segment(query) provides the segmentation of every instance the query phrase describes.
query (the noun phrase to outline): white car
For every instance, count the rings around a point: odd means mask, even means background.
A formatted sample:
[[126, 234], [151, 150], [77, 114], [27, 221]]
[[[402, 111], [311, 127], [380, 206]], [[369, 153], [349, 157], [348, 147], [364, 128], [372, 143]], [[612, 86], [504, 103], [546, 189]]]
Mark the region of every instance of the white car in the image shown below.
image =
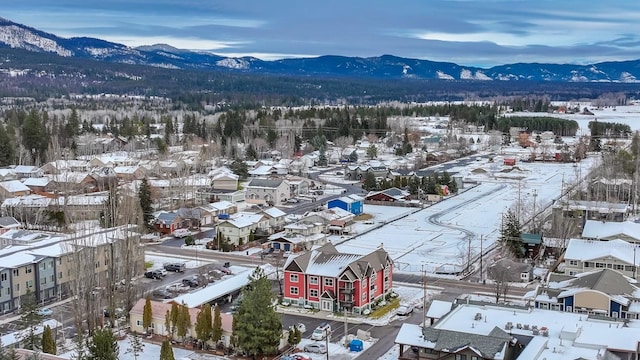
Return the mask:
[[317, 342], [315, 343], [311, 343], [304, 346], [303, 351], [308, 352], [317, 353], [321, 353], [323, 354], [327, 352], [327, 349], [325, 344], [321, 342]]
[[173, 236], [176, 238], [184, 238], [188, 236], [190, 236], [193, 234], [187, 229], [180, 228], [182, 229], [177, 229], [173, 232]]
[[410, 315], [413, 311], [414, 309], [412, 305], [401, 305], [397, 308], [396, 313], [397, 315], [402, 316], [406, 316]]
[[311, 339], [316, 340], [322, 340], [331, 333], [331, 329], [330, 325], [326, 323], [322, 323], [314, 330], [311, 336]]
[[44, 317], [50, 316], [54, 313], [53, 312], [51, 309], [44, 307], [37, 310], [37, 314]]

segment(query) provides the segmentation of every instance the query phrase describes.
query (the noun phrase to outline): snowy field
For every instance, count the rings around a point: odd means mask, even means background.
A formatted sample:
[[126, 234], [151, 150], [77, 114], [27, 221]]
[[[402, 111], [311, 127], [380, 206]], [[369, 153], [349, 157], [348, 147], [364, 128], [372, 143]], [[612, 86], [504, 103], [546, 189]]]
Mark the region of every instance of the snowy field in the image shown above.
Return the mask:
[[[467, 179], [482, 182], [478, 186], [468, 189], [453, 197], [386, 225], [355, 237], [338, 245], [339, 250], [347, 252], [366, 253], [371, 252], [382, 243], [394, 260], [397, 272], [420, 272], [423, 265], [428, 272], [443, 272], [460, 269], [466, 263], [470, 245], [472, 258], [479, 253], [482, 237], [482, 248], [487, 249], [497, 242], [502, 214], [515, 205], [520, 198], [526, 206], [521, 206], [523, 218], [532, 209], [534, 200], [538, 211], [559, 197], [563, 185], [575, 180], [578, 175], [583, 176], [587, 174], [589, 169], [597, 164], [597, 158], [587, 158], [575, 167], [573, 163], [518, 163], [516, 167], [504, 167], [499, 159], [490, 164], [487, 160], [459, 169], [453, 168], [449, 172], [459, 172]], [[393, 218], [392, 214], [382, 214], [376, 216], [383, 218]], [[365, 205], [363, 212], [367, 213], [369, 206]]]
[[[222, 360], [227, 358], [213, 355], [198, 354], [192, 351], [179, 348], [175, 348], [173, 349], [175, 360]], [[159, 359], [161, 346], [143, 341], [144, 347], [142, 353], [138, 355], [138, 359]], [[133, 354], [127, 351], [131, 348], [129, 338], [119, 341], [119, 353], [118, 360], [135, 360]], [[57, 355], [65, 359], [71, 359], [76, 355], [74, 351], [69, 352]]]

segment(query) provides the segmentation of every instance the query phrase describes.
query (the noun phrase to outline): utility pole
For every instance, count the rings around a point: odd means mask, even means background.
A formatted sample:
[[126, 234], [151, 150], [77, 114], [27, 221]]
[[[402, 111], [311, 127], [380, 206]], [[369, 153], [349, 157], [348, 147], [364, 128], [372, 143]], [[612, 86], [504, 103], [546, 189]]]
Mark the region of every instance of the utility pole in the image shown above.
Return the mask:
[[424, 264], [422, 264], [422, 273], [423, 279], [422, 283], [423, 287], [423, 327], [426, 326], [426, 316], [427, 308], [426, 310], [427, 304], [427, 281], [426, 272], [424, 268]]
[[535, 189], [533, 189], [533, 216], [532, 218], [533, 232], [537, 232], [537, 228], [535, 220], [536, 218], [536, 206], [537, 194], [537, 190]]
[[[331, 332], [332, 331], [328, 331], [325, 337], [326, 347], [326, 360], [329, 360], [329, 339]], [[345, 343], [346, 341], [346, 333], [345, 335]]]
[[483, 284], [484, 284], [483, 269], [483, 236], [481, 233], [480, 238], [480, 279]]
[[471, 251], [471, 240], [472, 240], [470, 235], [467, 236], [468, 240], [468, 246], [467, 267], [467, 271], [470, 272]]
[[344, 343], [345, 347], [348, 347], [347, 337], [348, 333], [348, 329], [347, 312], [346, 307], [343, 307], [344, 315], [344, 330], [345, 338]]

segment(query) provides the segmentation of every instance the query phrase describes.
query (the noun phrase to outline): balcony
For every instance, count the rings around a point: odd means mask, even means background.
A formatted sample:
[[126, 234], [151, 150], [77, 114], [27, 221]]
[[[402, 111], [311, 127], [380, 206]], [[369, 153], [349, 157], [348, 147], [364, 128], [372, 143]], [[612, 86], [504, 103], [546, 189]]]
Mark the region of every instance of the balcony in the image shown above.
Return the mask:
[[339, 291], [342, 294], [353, 294], [354, 290], [354, 288], [352, 287], [342, 287], [344, 288], [340, 288]]

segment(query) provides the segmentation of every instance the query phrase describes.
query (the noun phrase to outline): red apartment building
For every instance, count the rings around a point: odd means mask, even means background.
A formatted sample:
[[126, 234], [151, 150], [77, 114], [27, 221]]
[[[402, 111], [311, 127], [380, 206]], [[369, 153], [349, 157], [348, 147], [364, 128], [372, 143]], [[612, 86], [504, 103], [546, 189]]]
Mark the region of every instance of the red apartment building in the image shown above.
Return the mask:
[[358, 314], [370, 308], [372, 303], [390, 293], [392, 286], [392, 261], [387, 252], [381, 247], [366, 255], [348, 254], [337, 251], [333, 244], [328, 243], [319, 248], [294, 257], [288, 257], [284, 267], [284, 300], [296, 305], [316, 308], [325, 311], [345, 311]]

